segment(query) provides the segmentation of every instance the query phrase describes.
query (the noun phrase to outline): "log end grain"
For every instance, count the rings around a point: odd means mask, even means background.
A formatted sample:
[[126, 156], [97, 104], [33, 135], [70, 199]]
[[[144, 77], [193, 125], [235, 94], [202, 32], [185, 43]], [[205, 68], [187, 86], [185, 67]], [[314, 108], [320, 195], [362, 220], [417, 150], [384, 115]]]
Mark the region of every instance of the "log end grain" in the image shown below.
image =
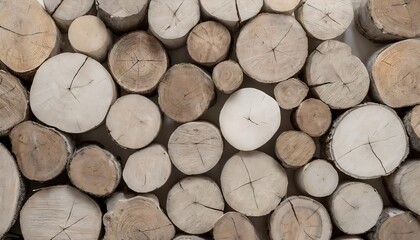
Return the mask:
[[317, 99], [311, 98], [302, 102], [293, 114], [293, 118], [295, 126], [299, 129], [307, 134], [312, 137], [319, 137], [325, 134], [328, 130], [331, 124], [332, 120], [332, 114], [330, 108], [323, 102]]
[[274, 0], [264, 0], [263, 10], [267, 12], [280, 13], [286, 14], [290, 14], [294, 12], [294, 10], [298, 7], [301, 2], [301, 0], [284, 0], [280, 1]]
[[227, 212], [217, 221], [213, 229], [213, 236], [215, 240], [230, 239], [256, 240], [259, 239], [256, 231], [250, 220], [245, 216], [239, 213], [235, 212]]
[[277, 157], [285, 167], [290, 168], [296, 168], [301, 167], [307, 163], [312, 159], [314, 155], [316, 150], [316, 146], [314, 140], [310, 136], [303, 132], [299, 131], [285, 131], [277, 138], [275, 146], [275, 152]]
[[289, 79], [278, 83], [274, 89], [274, 95], [280, 107], [283, 109], [289, 110], [298, 107], [301, 102], [305, 99], [308, 93], [309, 89], [307, 85], [303, 82], [298, 79], [294, 78]]
[[73, 21], [77, 18], [87, 14], [92, 14], [96, 12], [95, 4], [95, 0], [82, 0], [78, 1], [66, 0], [44, 0], [45, 10], [50, 14], [61, 31], [66, 32], [68, 31], [69, 27]]
[[229, 94], [233, 93], [235, 91], [240, 87], [243, 82], [243, 72], [239, 64], [231, 60], [227, 60], [219, 63], [214, 68], [212, 74], [212, 78], [217, 89], [224, 93]]

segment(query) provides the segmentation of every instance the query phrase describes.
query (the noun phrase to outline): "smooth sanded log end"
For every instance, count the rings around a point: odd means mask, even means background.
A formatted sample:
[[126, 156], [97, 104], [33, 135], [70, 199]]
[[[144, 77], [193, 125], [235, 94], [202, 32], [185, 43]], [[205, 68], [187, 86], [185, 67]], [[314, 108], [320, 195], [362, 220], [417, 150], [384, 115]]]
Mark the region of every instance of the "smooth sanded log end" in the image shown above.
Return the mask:
[[231, 60], [227, 60], [219, 63], [214, 68], [212, 74], [212, 78], [217, 89], [222, 92], [227, 94], [231, 94], [239, 88], [243, 82], [243, 72], [239, 64]]
[[420, 151], [420, 105], [417, 105], [408, 112], [406, 114], [403, 119], [404, 125], [405, 125], [410, 142], [410, 146], [416, 151]]
[[217, 221], [213, 229], [213, 237], [215, 240], [232, 239], [255, 240], [259, 239], [256, 231], [250, 220], [245, 216], [239, 213], [235, 212], [227, 212]]
[[302, 102], [293, 114], [292, 116], [294, 124], [297, 128], [306, 133], [312, 137], [319, 137], [323, 135], [327, 132], [330, 127], [332, 120], [332, 114], [330, 108], [323, 102], [317, 99], [311, 98]]
[[309, 90], [308, 86], [303, 82], [298, 79], [294, 78], [289, 79], [278, 83], [274, 89], [274, 95], [276, 100], [281, 108], [288, 110], [293, 109], [299, 106], [303, 100], [307, 97]]
[[66, 0], [44, 0], [45, 10], [51, 15], [55, 22], [62, 32], [67, 32], [72, 22], [77, 18], [87, 14], [96, 15], [96, 9], [94, 0], [82, 0], [78, 1]]
[[307, 163], [312, 159], [314, 155], [316, 150], [316, 146], [314, 140], [310, 136], [303, 132], [299, 131], [285, 131], [277, 138], [275, 146], [275, 152], [277, 157], [285, 167], [290, 168], [296, 168], [301, 167]]
[[284, 0], [280, 1], [274, 0], [264, 0], [263, 10], [266, 12], [277, 13], [290, 14], [294, 12], [294, 11], [299, 5], [301, 1], [302, 0]]

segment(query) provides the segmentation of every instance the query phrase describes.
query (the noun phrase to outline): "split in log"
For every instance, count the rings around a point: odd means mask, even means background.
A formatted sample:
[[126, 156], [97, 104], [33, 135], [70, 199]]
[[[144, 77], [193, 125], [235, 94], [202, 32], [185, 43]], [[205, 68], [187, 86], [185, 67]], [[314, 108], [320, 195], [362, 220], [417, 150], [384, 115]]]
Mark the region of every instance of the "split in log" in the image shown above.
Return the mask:
[[50, 14], [61, 31], [66, 32], [73, 21], [77, 18], [84, 15], [97, 13], [95, 7], [94, 0], [81, 0], [77, 1], [71, 0], [43, 0], [45, 7], [46, 11]]
[[307, 97], [309, 89], [307, 85], [303, 82], [298, 79], [294, 78], [289, 79], [278, 83], [274, 89], [275, 98], [281, 108], [288, 110], [298, 107], [301, 102]]
[[249, 219], [245, 216], [239, 213], [235, 212], [227, 212], [217, 221], [214, 227], [213, 232], [213, 238], [216, 240], [234, 239], [247, 240], [258, 240], [257, 232]]
[[289, 14], [293, 13], [296, 8], [298, 7], [301, 2], [301, 0], [280, 0], [282, 1], [274, 0], [264, 0], [263, 9], [266, 12], [278, 13]]
[[227, 60], [219, 63], [214, 68], [212, 74], [212, 78], [217, 89], [226, 94], [230, 94], [237, 90], [241, 85], [243, 81], [243, 73], [241, 68], [239, 64], [231, 60]]
[[316, 150], [316, 146], [314, 140], [310, 136], [303, 132], [299, 131], [292, 131], [286, 131], [280, 134], [276, 141], [275, 148], [275, 152], [277, 157], [285, 167], [290, 168], [296, 168], [301, 167], [306, 164], [312, 159], [314, 155]]
[[330, 108], [323, 102], [317, 99], [311, 98], [302, 102], [293, 114], [293, 118], [294, 124], [298, 129], [306, 133], [312, 137], [319, 137], [325, 134], [328, 130], [331, 124], [332, 120], [332, 114]]
[[420, 105], [418, 105], [413, 108], [404, 116], [403, 121], [407, 131], [409, 138], [410, 142], [410, 146], [416, 151], [420, 151]]

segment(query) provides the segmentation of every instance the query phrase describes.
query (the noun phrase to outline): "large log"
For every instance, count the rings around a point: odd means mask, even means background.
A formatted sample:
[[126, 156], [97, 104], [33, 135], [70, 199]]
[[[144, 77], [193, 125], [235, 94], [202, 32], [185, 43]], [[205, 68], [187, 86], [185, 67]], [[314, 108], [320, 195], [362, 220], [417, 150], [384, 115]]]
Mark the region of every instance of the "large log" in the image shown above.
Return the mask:
[[76, 1], [72, 0], [43, 0], [45, 7], [46, 11], [50, 14], [61, 31], [66, 32], [73, 21], [77, 18], [84, 15], [89, 14], [93, 14], [97, 12], [95, 7], [94, 0], [80, 0]]
[[316, 145], [314, 141], [310, 136], [303, 132], [290, 130], [284, 132], [280, 134], [276, 141], [275, 148], [275, 152], [277, 157], [285, 167], [290, 168], [297, 168], [302, 166], [309, 162], [313, 157], [316, 151]]
[[250, 220], [245, 216], [239, 213], [235, 212], [227, 212], [217, 221], [215, 225], [212, 233], [215, 240], [233, 239], [248, 240], [257, 240], [259, 239], [256, 231]]
[[416, 151], [420, 151], [420, 105], [417, 105], [414, 107], [406, 113], [403, 119], [404, 125], [405, 125], [410, 142], [410, 146]]

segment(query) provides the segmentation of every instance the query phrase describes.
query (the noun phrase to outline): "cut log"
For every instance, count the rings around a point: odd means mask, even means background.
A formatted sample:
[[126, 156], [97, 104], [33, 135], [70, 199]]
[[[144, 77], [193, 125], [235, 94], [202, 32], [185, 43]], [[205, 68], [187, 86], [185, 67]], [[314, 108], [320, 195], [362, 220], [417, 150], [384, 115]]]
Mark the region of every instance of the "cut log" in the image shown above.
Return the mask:
[[299, 131], [292, 131], [286, 131], [280, 134], [276, 141], [275, 148], [275, 152], [277, 157], [285, 167], [290, 168], [296, 168], [301, 167], [308, 163], [312, 159], [314, 155], [316, 150], [316, 146], [314, 140], [310, 136], [303, 132]]
[[227, 212], [217, 221], [214, 227], [213, 232], [213, 238], [216, 240], [230, 239], [253, 240], [258, 240], [257, 232], [249, 219], [245, 216], [239, 213], [235, 212]]
[[266, 12], [278, 13], [289, 14], [293, 13], [294, 11], [299, 5], [301, 1], [302, 0], [280, 0], [282, 1], [274, 0], [264, 0], [263, 9]]
[[368, 63], [368, 70], [370, 71], [372, 87], [372, 97], [377, 100], [393, 108], [398, 108], [420, 104], [420, 96], [417, 91], [420, 87], [420, 70], [418, 63], [420, 60], [420, 40], [411, 39], [413, 40], [405, 40], [388, 46], [380, 50], [373, 54]]
[[0, 61], [13, 71], [20, 74], [27, 74], [32, 75], [39, 66], [48, 58], [58, 53], [60, 46], [60, 33], [50, 16], [44, 10], [40, 4], [35, 0], [15, 0], [11, 1], [0, 1]]
[[312, 137], [319, 137], [325, 134], [328, 130], [331, 124], [332, 120], [332, 114], [330, 108], [323, 102], [317, 99], [311, 98], [302, 102], [293, 114], [293, 118], [294, 124], [298, 129], [306, 133]]
[[226, 94], [230, 94], [237, 90], [241, 85], [243, 81], [243, 73], [241, 68], [239, 64], [231, 60], [227, 60], [219, 63], [214, 68], [212, 74], [212, 78], [217, 89]]
[[29, 97], [28, 92], [25, 87], [21, 84], [20, 80], [9, 73], [2, 70], [0, 70], [0, 120], [1, 118], [0, 127], [0, 136], [7, 135], [13, 127], [25, 120], [29, 117]]
[[190, 122], [180, 126], [171, 134], [168, 144], [168, 151], [172, 162], [178, 170], [187, 175], [193, 175], [205, 173], [214, 167], [219, 161], [223, 153], [223, 140], [219, 129], [211, 123], [205, 122]]
[[407, 131], [409, 138], [410, 142], [410, 146], [416, 151], [420, 151], [420, 105], [417, 105], [405, 114], [403, 121]]
[[162, 123], [162, 119], [161, 114], [157, 105], [149, 99], [143, 96], [134, 94], [130, 94], [119, 98], [117, 100], [111, 107], [106, 119], [106, 125], [113, 140], [119, 144], [122, 148], [139, 149], [145, 147], [153, 141], [159, 133]]
[[176, 237], [172, 240], [206, 240], [202, 238], [197, 236], [191, 235], [181, 235]]
[[224, 166], [221, 175], [221, 184], [224, 197], [229, 206], [235, 210], [248, 216], [262, 216], [266, 215], [276, 208], [287, 191], [288, 182], [286, 172], [277, 161], [267, 154], [257, 151], [240, 152], [231, 157]]
[[44, 188], [38, 191], [28, 199], [22, 208], [20, 215], [20, 225], [24, 239], [32, 240], [39, 239], [98, 239], [100, 235], [102, 224], [102, 213], [96, 202], [89, 197], [74, 188], [67, 185], [61, 185], [52, 187]]
[[109, 213], [112, 210], [120, 200], [126, 200], [128, 199], [137, 196], [132, 192], [127, 193], [125, 192], [113, 192], [109, 197], [105, 199], [106, 208]]
[[309, 90], [308, 86], [303, 82], [298, 79], [294, 78], [289, 79], [278, 83], [274, 89], [274, 95], [280, 107], [287, 110], [293, 109], [299, 106], [300, 103], [307, 97]]
[[360, 59], [352, 54], [350, 46], [341, 42], [333, 40], [322, 42], [309, 57], [305, 70], [305, 75], [306, 81], [311, 90], [311, 92], [327, 104], [334, 109], [345, 109], [353, 107], [362, 102], [368, 92], [370, 83], [369, 74], [364, 64]]
[[115, 100], [117, 94], [115, 85], [110, 75], [104, 67], [98, 62], [84, 55], [76, 53], [63, 53], [48, 60], [40, 67], [35, 76], [30, 91], [30, 102], [31, 110], [38, 119], [46, 124], [57, 128], [65, 132], [74, 133], [82, 133], [92, 129], [100, 125], [105, 118], [110, 106]]
[[140, 24], [143, 20], [146, 14], [147, 9], [149, 0], [132, 0], [118, 1], [100, 0], [96, 0], [97, 7], [98, 13], [98, 17], [114, 32], [121, 33], [130, 31], [138, 28]]
[[89, 15], [76, 18], [71, 24], [68, 31], [68, 38], [71, 45], [75, 52], [81, 53], [86, 55], [102, 63], [107, 57], [108, 51], [111, 47], [112, 43], [112, 39], [111, 32], [107, 29], [105, 25], [98, 17]]
[[231, 40], [231, 36], [229, 31], [226, 27], [219, 23], [214, 21], [208, 21], [199, 24], [193, 28], [188, 37], [187, 42], [187, 49], [189, 54], [193, 60], [199, 64], [207, 66], [213, 66], [225, 59], [228, 53], [230, 46]]
[[301, 26], [294, 17], [278, 14], [260, 14], [241, 29], [236, 46], [236, 54], [240, 64], [246, 74], [257, 81], [264, 83], [269, 83], [280, 82], [288, 79], [297, 73], [304, 66], [308, 53], [308, 40], [305, 32]]
[[420, 221], [410, 212], [403, 211], [399, 209], [393, 208], [386, 208], [381, 214], [377, 223], [373, 230], [373, 232], [369, 233], [368, 238], [371, 240], [416, 240], [420, 239]]
[[21, 205], [24, 199], [25, 193], [25, 187], [22, 180], [17, 166], [15, 160], [12, 155], [3, 144], [0, 143], [0, 188], [2, 192], [0, 195], [0, 239], [3, 239], [3, 237], [9, 230], [17, 220]]
[[310, 162], [303, 167], [297, 170], [295, 174], [295, 182], [300, 191], [306, 194], [310, 195], [314, 197], [325, 197], [330, 195], [334, 192], [338, 185], [339, 181], [339, 177], [337, 172], [331, 164], [326, 161], [321, 159], [317, 159]]
[[349, 0], [307, 0], [296, 10], [296, 19], [300, 22], [311, 37], [321, 40], [326, 40], [336, 38], [347, 30], [354, 17], [354, 12], [352, 2]]
[[263, 0], [244, 0], [240, 1], [234, 0], [200, 0], [201, 9], [203, 14], [208, 18], [216, 19], [217, 21], [221, 22], [232, 30], [238, 29], [242, 23], [256, 16], [260, 11], [263, 5]]
[[168, 48], [178, 48], [186, 44], [189, 31], [200, 21], [200, 9], [198, 0], [151, 0], [149, 5], [148, 16], [149, 30]]
[[420, 193], [420, 189], [418, 186], [418, 180], [420, 177], [420, 161], [418, 160], [405, 161], [396, 172], [389, 176], [385, 178], [385, 183], [391, 194], [394, 200], [402, 206], [410, 210], [420, 216], [420, 206], [418, 203], [418, 197]]
[[420, 2], [416, 1], [402, 1], [380, 0], [363, 0], [356, 12], [356, 16], [355, 21], [357, 29], [366, 37], [374, 41], [394, 41], [403, 39], [420, 37]]
[[165, 184], [169, 178], [172, 166], [169, 156], [165, 148], [158, 144], [153, 144], [153, 145], [133, 153], [128, 159], [125, 165], [123, 173], [124, 181], [131, 190], [140, 193], [144, 193], [151, 192], [159, 188]]
[[377, 190], [365, 183], [357, 182], [348, 182], [340, 185], [330, 198], [329, 204], [331, 216], [336, 226], [343, 232], [347, 234], [361, 234], [366, 232], [375, 225], [383, 209], [383, 202]]
[[28, 179], [42, 182], [50, 180], [58, 176], [64, 170], [74, 151], [74, 143], [70, 137], [56, 130], [31, 121], [25, 121], [13, 128], [9, 136], [11, 141], [13, 153], [16, 157], [19, 168], [22, 174]]
[[394, 110], [383, 105], [372, 103], [367, 103], [356, 107], [349, 110], [336, 119], [329, 132], [326, 142], [326, 151], [327, 159], [333, 160], [336, 166], [344, 173], [355, 178], [362, 179], [371, 179], [388, 175], [393, 172], [408, 155], [409, 147], [409, 142], [402, 122]]
[[330, 217], [327, 211], [322, 204], [310, 198], [302, 196], [293, 196], [284, 200], [276, 209], [270, 217], [269, 226], [269, 232], [272, 240], [329, 240], [332, 234], [332, 225]]
[[67, 167], [69, 177], [72, 183], [78, 188], [87, 193], [100, 197], [109, 195], [115, 190], [119, 183], [121, 178], [121, 165], [113, 154], [95, 145], [89, 145], [76, 150]]
[[223, 107], [220, 114], [219, 119], [221, 130], [224, 137], [232, 146], [241, 151], [251, 151], [257, 149], [269, 141], [280, 127], [281, 117], [280, 109], [276, 101], [271, 97], [258, 89], [250, 88], [245, 88], [237, 91], [228, 98]]
[[108, 58], [108, 63], [110, 71], [117, 83], [126, 91], [136, 93], [149, 93], [155, 90], [157, 87], [167, 69], [169, 61], [165, 50], [160, 42], [154, 37], [142, 31], [136, 31], [122, 37], [119, 41], [115, 43], [110, 52]]
[[169, 192], [166, 205], [169, 218], [181, 230], [189, 234], [202, 234], [211, 230], [219, 218], [223, 215], [224, 207], [224, 202], [222, 194], [219, 188], [215, 182], [209, 178], [205, 177], [188, 177], [183, 179], [172, 187]]
[[157, 203], [153, 200], [147, 197], [136, 196], [127, 200], [119, 200], [111, 211], [107, 212], [104, 216], [105, 233], [104, 240], [127, 239], [152, 240], [171, 239], [175, 236], [175, 229], [173, 225], [167, 217], [162, 211]]
[[177, 122], [182, 123], [193, 121], [200, 117], [211, 105], [215, 96], [214, 84], [210, 76], [200, 68], [192, 64], [176, 64], [169, 69], [164, 76], [162, 81], [159, 86], [158, 91], [160, 108], [168, 117]]
[[73, 21], [77, 18], [84, 15], [97, 13], [95, 7], [94, 0], [81, 0], [77, 1], [69, 0], [43, 0], [45, 7], [46, 11], [51, 15], [55, 22], [62, 32], [66, 32]]
[[363, 238], [355, 236], [342, 236], [338, 237], [333, 239], [334, 240], [364, 240]]

